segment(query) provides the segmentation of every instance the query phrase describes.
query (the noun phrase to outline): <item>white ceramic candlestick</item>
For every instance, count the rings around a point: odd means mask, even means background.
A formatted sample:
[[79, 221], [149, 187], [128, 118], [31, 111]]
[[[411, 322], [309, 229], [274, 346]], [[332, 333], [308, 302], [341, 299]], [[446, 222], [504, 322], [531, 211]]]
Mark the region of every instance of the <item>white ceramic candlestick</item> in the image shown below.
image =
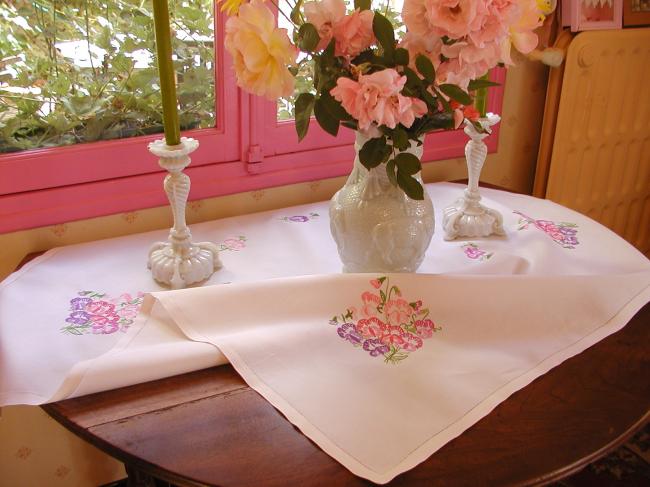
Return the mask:
[[206, 242], [194, 244], [191, 240], [191, 234], [185, 220], [185, 210], [190, 188], [190, 178], [181, 171], [191, 162], [189, 155], [200, 145], [196, 139], [182, 137], [179, 146], [168, 146], [163, 139], [152, 142], [148, 147], [149, 151], [159, 157], [159, 165], [169, 172], [164, 181], [164, 188], [170, 202], [174, 224], [170, 231], [167, 242], [157, 242], [150, 247], [148, 265], [155, 280], [176, 289], [205, 280], [211, 276], [213, 272], [222, 266], [218, 256], [218, 248], [214, 243]]
[[463, 197], [444, 209], [443, 218], [444, 240], [451, 240], [461, 237], [485, 237], [493, 234], [498, 235], [505, 235], [503, 227], [503, 220], [501, 214], [495, 210], [486, 207], [480, 203], [481, 198], [478, 186], [481, 171], [487, 155], [487, 146], [483, 141], [491, 132], [490, 127], [500, 122], [500, 116], [488, 112], [487, 117], [479, 119], [479, 122], [486, 132], [478, 132], [472, 123], [466, 120], [464, 131], [471, 139], [465, 146], [465, 153], [468, 169], [468, 186], [465, 190]]

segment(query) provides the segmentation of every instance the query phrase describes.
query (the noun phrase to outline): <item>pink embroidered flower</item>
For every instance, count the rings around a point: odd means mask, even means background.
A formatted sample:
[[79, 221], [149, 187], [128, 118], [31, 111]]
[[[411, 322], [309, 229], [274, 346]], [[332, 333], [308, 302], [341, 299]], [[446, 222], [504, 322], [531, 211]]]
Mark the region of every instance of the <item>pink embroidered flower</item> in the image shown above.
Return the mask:
[[422, 116], [427, 113], [427, 107], [423, 100], [410, 97], [406, 97], [400, 94], [406, 82], [406, 76], [402, 76], [394, 69], [387, 69], [367, 75], [360, 74], [358, 81], [344, 77], [337, 78], [337, 85], [330, 92], [333, 97], [342, 103], [345, 110], [357, 120], [360, 129], [367, 130], [374, 122], [378, 125], [385, 125], [390, 128], [395, 128], [400, 122], [407, 128], [411, 126], [416, 118]]
[[400, 325], [409, 321], [413, 310], [405, 299], [391, 299], [386, 303], [384, 311], [388, 322], [392, 325]]
[[466, 246], [464, 250], [464, 251], [467, 256], [468, 257], [472, 259], [477, 259], [481, 257], [481, 256], [485, 254], [485, 252], [481, 250], [476, 247], [468, 246]]
[[419, 337], [410, 333], [405, 333], [403, 336], [404, 343], [402, 345], [402, 349], [409, 351], [414, 351], [422, 347], [423, 343], [422, 339]]
[[325, 49], [331, 40], [334, 34], [334, 25], [341, 21], [346, 13], [346, 6], [344, 0], [324, 0], [320, 1], [312, 1], [304, 3], [304, 11], [307, 21], [315, 26], [320, 37], [320, 41], [316, 48], [317, 51]]
[[361, 296], [363, 303], [361, 310], [362, 314], [366, 317], [370, 317], [377, 316], [378, 312], [377, 307], [381, 304], [381, 300], [379, 296], [370, 292], [366, 291]]
[[364, 337], [369, 338], [378, 338], [382, 336], [387, 328], [387, 325], [377, 318], [376, 317], [372, 317], [367, 319], [361, 319], [357, 322], [356, 327], [357, 331]]
[[430, 338], [435, 330], [435, 325], [432, 320], [428, 319], [423, 320], [415, 320], [415, 327], [418, 335], [422, 338]]
[[118, 323], [114, 322], [105, 321], [103, 322], [97, 322], [93, 323], [92, 328], [92, 334], [111, 334], [118, 331], [119, 327]]
[[102, 300], [98, 300], [87, 304], [85, 310], [89, 313], [97, 315], [101, 315], [106, 314], [113, 313], [115, 309], [115, 305], [106, 301]]
[[401, 348], [404, 345], [405, 341], [404, 337], [406, 333], [404, 331], [400, 326], [390, 326], [385, 329], [385, 333], [380, 338], [381, 342], [389, 346], [393, 346]]
[[375, 38], [372, 27], [374, 13], [370, 10], [366, 10], [360, 11], [357, 9], [349, 15], [344, 16], [342, 19], [334, 24], [335, 52], [336, 56], [354, 57], [356, 56], [375, 42]]
[[381, 282], [377, 279], [373, 279], [375, 280], [371, 280], [370, 283], [375, 289], [379, 289], [381, 286]]
[[245, 242], [240, 239], [234, 238], [229, 238], [224, 240], [224, 245], [228, 247], [231, 250], [240, 250], [244, 248], [245, 248]]

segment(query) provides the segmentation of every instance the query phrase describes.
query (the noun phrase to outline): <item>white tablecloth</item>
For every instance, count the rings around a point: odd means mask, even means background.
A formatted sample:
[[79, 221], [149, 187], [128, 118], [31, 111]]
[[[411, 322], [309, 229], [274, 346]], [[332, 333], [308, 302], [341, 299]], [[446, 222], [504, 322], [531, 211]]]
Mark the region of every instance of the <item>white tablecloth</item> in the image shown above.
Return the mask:
[[[366, 450], [357, 454], [339, 446], [340, 438], [316, 430], [322, 426], [297, 418], [295, 401], [255, 378], [266, 361], [274, 362], [276, 356], [252, 347], [243, 352], [224, 337], [222, 313], [238, 311], [236, 323], [259, 324], [260, 311], [267, 313], [271, 338], [290, 331], [295, 340], [304, 340], [312, 328], [330, 335], [321, 338], [338, 364], [375, 334], [373, 323], [363, 323], [368, 335], [355, 337], [351, 327], [343, 327], [349, 305], [359, 314], [374, 304], [368, 276], [339, 276], [341, 265], [331, 236], [326, 202], [202, 223], [191, 227], [195, 241], [213, 241], [221, 245], [224, 267], [199, 289], [156, 293], [136, 319], [145, 293], [164, 290], [152, 280], [145, 259], [150, 243], [166, 238], [166, 230], [53, 249], [0, 283], [0, 404], [38, 404], [164, 377], [227, 362], [221, 350], [230, 352], [229, 358], [247, 355], [235, 364], [243, 377], [332, 455], [356, 473], [381, 483], [417, 463], [469, 426], [507, 396], [553, 366], [623, 326], [638, 308], [648, 301], [650, 262], [632, 246], [598, 223], [549, 201], [482, 188], [483, 203], [502, 212], [507, 236], [444, 242], [440, 228], [441, 210], [460, 195], [463, 187], [443, 182], [426, 186], [436, 207], [437, 230], [419, 272], [437, 276], [370, 276], [391, 278], [412, 301], [414, 311], [419, 300], [438, 313], [431, 321], [447, 325], [424, 340], [428, 323], [412, 326], [411, 346], [421, 345], [394, 369], [402, 372], [431, 354], [436, 361], [447, 356], [438, 349], [443, 343], [453, 347], [454, 340], [475, 340], [471, 348], [481, 353], [497, 343], [529, 344], [525, 361], [509, 347], [491, 352], [511, 366], [492, 386], [491, 393], [462, 399], [466, 394], [450, 391], [464, 405], [474, 400], [480, 415], [460, 415], [466, 420], [446, 419], [451, 436], [430, 435], [417, 447], [398, 442], [399, 448], [414, 448], [406, 457], [401, 450], [386, 458]], [[305, 298], [287, 307], [270, 306], [257, 289], [295, 289], [293, 276], [314, 276], [301, 283]], [[339, 320], [324, 328], [296, 327], [296, 316], [306, 316], [306, 323], [314, 323], [323, 317], [305, 305], [318, 288], [328, 296], [326, 311]], [[188, 303], [195, 302], [208, 321], [185, 320], [178, 313], [180, 297]], [[512, 336], [516, 313], [526, 317], [523, 321], [528, 334]], [[447, 358], [452, 377], [469, 373]], [[456, 334], [478, 320], [486, 321], [469, 335]], [[383, 356], [382, 344], [373, 342], [365, 352]], [[331, 291], [347, 285], [356, 297]], [[573, 329], [567, 318], [587, 316]], [[249, 363], [256, 353], [264, 358], [254, 368]], [[516, 381], [511, 375], [516, 373], [527, 379]], [[556, 344], [552, 339], [556, 331], [561, 338]], [[213, 300], [212, 314], [204, 311]], [[393, 303], [394, 313], [405, 312]], [[345, 339], [350, 347], [338, 350]], [[268, 284], [270, 278], [287, 278]], [[370, 455], [364, 461], [354, 456]]]

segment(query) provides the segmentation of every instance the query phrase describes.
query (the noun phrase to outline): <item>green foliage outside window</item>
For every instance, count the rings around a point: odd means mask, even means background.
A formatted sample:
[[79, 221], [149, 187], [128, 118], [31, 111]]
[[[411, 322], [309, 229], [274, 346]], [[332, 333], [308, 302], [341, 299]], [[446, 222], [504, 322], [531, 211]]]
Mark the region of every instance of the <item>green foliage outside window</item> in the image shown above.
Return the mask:
[[[112, 0], [101, 2], [90, 0], [0, 0], [0, 153], [162, 132], [162, 109], [155, 55], [152, 5], [150, 0]], [[180, 109], [179, 115], [182, 129], [215, 126], [213, 0], [169, 0], [175, 66], [178, 78], [177, 92]]]

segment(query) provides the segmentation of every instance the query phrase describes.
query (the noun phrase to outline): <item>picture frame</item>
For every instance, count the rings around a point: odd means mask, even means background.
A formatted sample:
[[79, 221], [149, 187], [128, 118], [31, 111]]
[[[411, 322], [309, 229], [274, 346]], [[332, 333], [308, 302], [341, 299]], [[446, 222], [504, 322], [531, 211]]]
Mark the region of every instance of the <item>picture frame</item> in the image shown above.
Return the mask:
[[623, 26], [635, 26], [650, 25], [650, 0], [624, 0], [623, 5], [624, 6], [623, 13]]
[[567, 0], [562, 3], [562, 12], [563, 26], [570, 26], [572, 32], [602, 29], [621, 29], [623, 25], [623, 0]]

